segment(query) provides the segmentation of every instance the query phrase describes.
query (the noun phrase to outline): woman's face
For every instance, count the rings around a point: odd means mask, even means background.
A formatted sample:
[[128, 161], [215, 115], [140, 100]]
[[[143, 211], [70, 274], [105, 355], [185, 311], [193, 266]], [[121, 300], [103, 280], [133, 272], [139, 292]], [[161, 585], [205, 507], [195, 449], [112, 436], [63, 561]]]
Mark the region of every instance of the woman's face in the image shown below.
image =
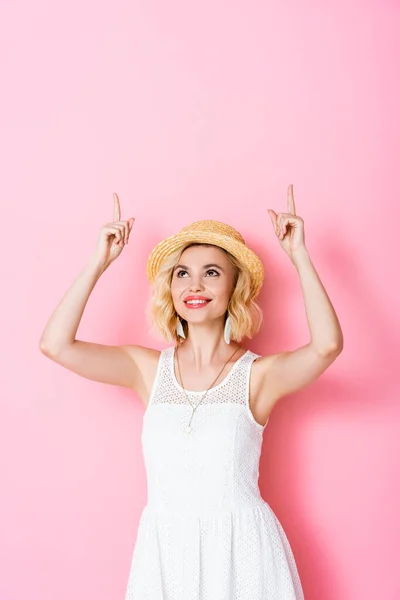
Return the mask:
[[[222, 250], [214, 246], [191, 246], [183, 252], [179, 261], [173, 271], [171, 283], [171, 291], [174, 305], [179, 316], [189, 322], [201, 322], [214, 319], [225, 314], [227, 309], [234, 282], [234, 268]], [[192, 308], [185, 300], [189, 296], [201, 296], [208, 300], [205, 304], [201, 304]]]

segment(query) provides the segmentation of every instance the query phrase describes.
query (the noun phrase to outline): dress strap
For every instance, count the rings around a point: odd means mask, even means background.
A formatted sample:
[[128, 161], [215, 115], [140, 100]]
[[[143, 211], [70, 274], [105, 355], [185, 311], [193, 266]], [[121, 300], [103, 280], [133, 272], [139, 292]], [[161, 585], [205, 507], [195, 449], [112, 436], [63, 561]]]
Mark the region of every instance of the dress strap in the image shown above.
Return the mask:
[[167, 364], [167, 352], [168, 348], [167, 348], [160, 351], [155, 377], [153, 381], [152, 387], [148, 401], [146, 410], [153, 402], [156, 395], [161, 382], [163, 372], [165, 372]]
[[246, 362], [245, 366], [246, 376], [245, 395], [244, 395], [246, 411], [251, 421], [262, 431], [266, 426], [268, 422], [264, 425], [257, 422], [254, 417], [250, 407], [250, 386], [251, 368], [256, 359], [262, 356], [250, 351], [249, 352], [246, 358]]

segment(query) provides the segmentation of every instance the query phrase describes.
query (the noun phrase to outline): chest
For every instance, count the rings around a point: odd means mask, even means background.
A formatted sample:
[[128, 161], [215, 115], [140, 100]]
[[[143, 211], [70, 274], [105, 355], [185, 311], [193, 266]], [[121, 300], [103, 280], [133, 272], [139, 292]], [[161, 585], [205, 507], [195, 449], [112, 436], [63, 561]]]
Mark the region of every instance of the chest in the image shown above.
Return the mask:
[[[266, 405], [263, 398], [263, 387], [265, 367], [264, 366], [264, 357], [257, 357], [249, 363], [248, 376], [248, 400], [249, 408], [255, 421], [262, 426], [267, 422], [269, 415], [266, 410]], [[157, 377], [157, 370], [159, 366], [160, 354], [158, 351], [142, 365], [142, 383], [138, 391], [141, 401], [146, 409]], [[192, 397], [196, 400], [200, 400], [209, 385], [212, 381], [206, 382], [204, 375], [198, 373], [186, 371], [184, 378], [185, 389], [198, 392]], [[179, 372], [174, 361], [170, 359], [169, 370], [169, 382], [175, 389], [178, 394], [183, 397], [184, 392], [180, 384]], [[235, 375], [234, 371], [238, 369], [239, 365], [231, 367], [216, 381], [216, 385], [211, 387], [208, 393], [214, 397], [220, 386], [221, 388], [221, 382], [228, 381], [230, 377]], [[210, 398], [205, 397], [205, 400], [210, 400]]]

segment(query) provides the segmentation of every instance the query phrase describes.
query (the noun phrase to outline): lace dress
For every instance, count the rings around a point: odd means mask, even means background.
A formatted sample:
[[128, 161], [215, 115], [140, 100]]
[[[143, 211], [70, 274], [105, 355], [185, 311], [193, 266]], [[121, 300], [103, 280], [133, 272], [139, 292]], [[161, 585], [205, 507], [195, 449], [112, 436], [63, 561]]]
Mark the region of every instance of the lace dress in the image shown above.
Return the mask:
[[[143, 418], [142, 445], [147, 477], [148, 499], [140, 518], [127, 586], [125, 600], [304, 600], [303, 591], [290, 544], [280, 523], [269, 505], [262, 499], [258, 485], [259, 461], [264, 427], [256, 422], [250, 410], [248, 399], [251, 364], [259, 356], [249, 350], [237, 360], [223, 381], [211, 389], [193, 416], [191, 433], [185, 432], [192, 410], [174, 372], [174, 345], [161, 352], [151, 395]], [[199, 401], [205, 392], [188, 392], [192, 405]]]

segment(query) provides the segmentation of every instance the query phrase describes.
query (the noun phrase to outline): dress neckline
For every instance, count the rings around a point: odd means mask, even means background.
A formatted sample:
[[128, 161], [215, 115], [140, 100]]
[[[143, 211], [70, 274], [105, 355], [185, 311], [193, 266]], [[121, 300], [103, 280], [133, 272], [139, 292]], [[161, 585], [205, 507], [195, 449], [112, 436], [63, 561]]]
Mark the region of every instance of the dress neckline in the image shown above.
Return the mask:
[[[172, 346], [171, 358], [170, 363], [170, 368], [173, 381], [176, 387], [183, 392], [187, 391], [186, 392], [190, 394], [203, 394], [208, 390], [192, 391], [182, 387], [179, 383], [176, 377], [175, 372], [174, 366], [175, 362], [175, 352], [176, 346]], [[250, 350], [248, 350], [244, 353], [237, 359], [228, 373], [220, 383], [210, 388], [208, 392], [211, 392], [218, 389], [228, 381], [242, 359], [250, 353]]]

